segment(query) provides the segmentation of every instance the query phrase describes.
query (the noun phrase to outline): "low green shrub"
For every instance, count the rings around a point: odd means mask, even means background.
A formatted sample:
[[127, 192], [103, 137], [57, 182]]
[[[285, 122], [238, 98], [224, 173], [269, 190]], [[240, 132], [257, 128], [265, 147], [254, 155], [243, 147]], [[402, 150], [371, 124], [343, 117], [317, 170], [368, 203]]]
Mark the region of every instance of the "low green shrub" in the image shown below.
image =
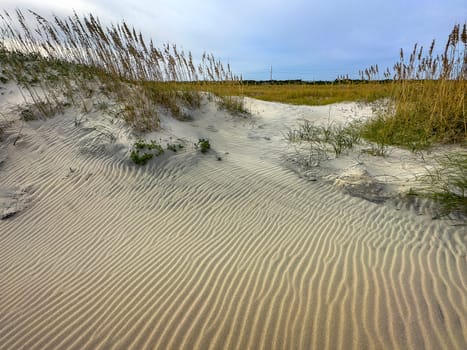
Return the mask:
[[167, 143], [167, 150], [172, 150], [170, 151], [177, 152], [177, 151], [182, 149], [185, 147], [181, 144], [171, 144]]
[[145, 141], [141, 139], [137, 140], [134, 144], [134, 147], [139, 150], [143, 149], [147, 147], [147, 145]]
[[200, 149], [201, 153], [207, 153], [211, 147], [210, 143], [208, 139], [201, 138], [195, 146]]
[[149, 143], [139, 138], [133, 145], [133, 149], [130, 154], [131, 160], [136, 164], [140, 165], [144, 165], [151, 159], [155, 156], [159, 156], [163, 154], [164, 150], [161, 145], [156, 142], [155, 140], [151, 140]]
[[148, 161], [154, 157], [154, 155], [150, 153], [146, 153], [146, 152], [141, 155], [140, 155], [138, 150], [133, 150], [130, 155], [130, 157], [135, 164], [141, 165], [145, 165]]

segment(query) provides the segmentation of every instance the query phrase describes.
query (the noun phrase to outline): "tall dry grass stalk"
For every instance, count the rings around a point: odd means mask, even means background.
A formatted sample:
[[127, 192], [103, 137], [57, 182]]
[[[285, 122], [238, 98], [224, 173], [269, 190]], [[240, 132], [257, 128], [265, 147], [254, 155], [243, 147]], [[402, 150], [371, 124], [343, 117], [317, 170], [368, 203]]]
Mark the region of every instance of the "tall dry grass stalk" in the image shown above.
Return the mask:
[[[467, 25], [456, 24], [453, 28], [446, 43], [443, 53], [435, 56], [435, 41], [433, 41], [427, 51], [416, 43], [408, 58], [401, 48], [399, 62], [395, 64], [392, 71], [388, 69], [383, 73], [385, 79], [392, 79], [392, 90], [390, 102], [385, 111], [378, 121], [384, 128], [384, 135], [390, 143], [408, 146], [414, 148], [423, 147], [434, 142], [449, 143], [467, 142]], [[380, 73], [378, 66], [373, 66], [360, 73], [361, 78], [369, 80], [378, 79]], [[371, 126], [366, 134], [370, 139], [374, 136], [371, 132]]]
[[[229, 65], [225, 66], [211, 54], [204, 54], [199, 63], [195, 63], [191, 53], [183, 51], [174, 44], [165, 44], [160, 48], [156, 47], [152, 40], [147, 41], [143, 35], [125, 22], [104, 26], [99, 19], [91, 14], [80, 17], [77, 13], [63, 19], [55, 15], [49, 20], [37, 13], [30, 10], [24, 12], [18, 9], [13, 15], [5, 11], [0, 16], [0, 52], [2, 65], [8, 76], [22, 85], [26, 90], [35, 104], [49, 106], [58, 105], [62, 94], [68, 95], [71, 102], [80, 104], [83, 100], [82, 92], [91, 90], [96, 78], [104, 86], [106, 91], [122, 104], [122, 114], [129, 123], [139, 128], [150, 129], [158, 126], [156, 106], [161, 105], [167, 108], [177, 117], [181, 114], [180, 104], [196, 105], [204, 82], [208, 81], [241, 83], [241, 78], [234, 75]], [[40, 112], [46, 116], [53, 112], [44, 110]], [[55, 75], [57, 79], [43, 79]], [[49, 80], [52, 84], [41, 84]], [[190, 84], [178, 84], [181, 82], [190, 82]]]

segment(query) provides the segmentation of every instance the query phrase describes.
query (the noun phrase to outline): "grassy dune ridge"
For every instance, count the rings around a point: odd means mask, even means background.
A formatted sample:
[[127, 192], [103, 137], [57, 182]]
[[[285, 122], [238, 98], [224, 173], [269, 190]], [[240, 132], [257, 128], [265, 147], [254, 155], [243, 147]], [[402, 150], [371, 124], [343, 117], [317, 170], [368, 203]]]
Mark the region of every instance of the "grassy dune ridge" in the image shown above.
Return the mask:
[[[159, 128], [159, 114], [162, 107], [178, 120], [190, 120], [190, 111], [200, 106], [201, 94], [207, 92], [218, 101], [219, 107], [235, 113], [246, 113], [244, 97], [294, 104], [319, 105], [350, 101], [376, 102], [376, 117], [361, 124], [352, 133], [373, 143], [381, 156], [388, 145], [395, 145], [405, 147], [417, 152], [436, 143], [454, 143], [466, 145], [467, 139], [467, 27], [457, 24], [453, 27], [442, 54], [434, 56], [435, 41], [427, 51], [416, 43], [408, 58], [401, 49], [400, 60], [393, 67], [381, 73], [377, 64], [360, 72], [361, 80], [351, 80], [345, 77], [338, 78], [333, 82], [260, 82], [245, 81], [233, 74], [229, 64], [225, 65], [211, 54], [205, 54], [197, 62], [190, 52], [183, 51], [174, 44], [165, 44], [159, 47], [125, 22], [108, 26], [102, 25], [99, 19], [91, 14], [83, 16], [76, 14], [63, 19], [52, 14], [51, 21], [32, 11], [16, 10], [13, 15], [5, 11], [0, 16], [0, 78], [2, 82], [13, 81], [22, 87], [25, 106], [20, 115], [25, 120], [50, 117], [71, 106], [78, 108], [84, 113], [89, 112], [89, 101], [96, 97], [116, 101], [118, 106], [114, 113], [138, 131], [151, 131]], [[452, 192], [449, 177], [426, 177], [431, 181], [438, 179], [449, 184], [431, 186], [455, 194], [454, 201], [458, 198], [461, 208], [465, 202], [466, 155], [463, 151], [459, 156], [439, 162], [442, 173], [453, 166], [459, 169], [460, 179]], [[338, 154], [344, 131], [338, 131]], [[99, 108], [104, 108], [106, 102], [102, 101]]]
[[[416, 43], [408, 58], [401, 49], [400, 60], [394, 65], [392, 73], [389, 69], [383, 74], [387, 78], [392, 76], [392, 89], [390, 103], [385, 106], [375, 123], [385, 127], [377, 133], [367, 132], [367, 137], [371, 140], [386, 138], [387, 143], [418, 148], [422, 148], [435, 142], [448, 143], [465, 143], [467, 138], [467, 26], [456, 24], [451, 32], [441, 55], [434, 55], [435, 41], [433, 41], [427, 51]], [[374, 66], [366, 70], [365, 74], [370, 80], [379, 75], [378, 68]], [[375, 125], [369, 125], [369, 131]]]
[[316, 84], [260, 84], [245, 82], [211, 54], [204, 54], [197, 64], [191, 53], [181, 50], [174, 44], [166, 44], [158, 49], [151, 40], [147, 41], [142, 34], [124, 22], [108, 27], [102, 25], [99, 19], [91, 14], [86, 16], [75, 15], [62, 19], [54, 15], [52, 22], [35, 12], [16, 10], [14, 16], [5, 11], [0, 17], [0, 54], [3, 76], [22, 84], [42, 116], [53, 114], [65, 96], [67, 103], [83, 105], [84, 95], [90, 95], [97, 78], [107, 94], [121, 102], [121, 114], [128, 123], [142, 130], [150, 130], [159, 127], [156, 106], [164, 106], [176, 117], [184, 119], [184, 106], [195, 107], [199, 105], [199, 92], [208, 91], [219, 97], [220, 106], [236, 112], [245, 112], [243, 97], [248, 96], [265, 100], [297, 104], [319, 105], [354, 100], [370, 102], [385, 99], [376, 119], [364, 129], [362, 135], [373, 142], [401, 145], [416, 149], [424, 148], [434, 142], [452, 143], [465, 142], [467, 138], [466, 94], [467, 88], [467, 26], [455, 25], [441, 55], [434, 56], [434, 40], [427, 52], [416, 44], [407, 60], [402, 49], [399, 62], [383, 73], [383, 81], [377, 65], [360, 72], [361, 80], [357, 82], [338, 77], [334, 83]]
[[[124, 22], [115, 25], [105, 26], [92, 14], [80, 16], [76, 14], [63, 19], [52, 14], [52, 21], [32, 11], [16, 10], [15, 15], [5, 11], [0, 16], [0, 54], [2, 73], [5, 79], [12, 80], [21, 85], [27, 93], [25, 100], [32, 100], [33, 108], [40, 117], [48, 117], [60, 110], [63, 103], [85, 108], [85, 100], [96, 92], [96, 81], [101, 88], [101, 92], [120, 103], [119, 115], [132, 126], [140, 130], [151, 130], [159, 128], [158, 106], [165, 107], [175, 118], [185, 118], [184, 107], [194, 108], [199, 105], [200, 93], [204, 84], [210, 81], [227, 81], [234, 84], [239, 84], [240, 78], [233, 74], [229, 65], [225, 65], [211, 54], [204, 53], [197, 62], [190, 53], [178, 48], [176, 44], [165, 44], [157, 48], [152, 40], [147, 41], [142, 34]], [[232, 99], [219, 98], [219, 102], [224, 106], [230, 107]], [[193, 83], [182, 85], [176, 83], [189, 81]]]

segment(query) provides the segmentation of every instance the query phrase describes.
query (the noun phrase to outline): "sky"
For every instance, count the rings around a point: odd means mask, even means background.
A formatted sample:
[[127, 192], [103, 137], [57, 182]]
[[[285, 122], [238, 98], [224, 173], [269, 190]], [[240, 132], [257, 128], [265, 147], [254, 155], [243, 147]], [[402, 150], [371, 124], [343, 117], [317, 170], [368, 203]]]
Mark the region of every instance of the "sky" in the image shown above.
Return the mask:
[[464, 24], [467, 20], [467, 1], [463, 0], [260, 0], [74, 0], [0, 0], [0, 8], [10, 10], [17, 8], [35, 10], [45, 17], [53, 12], [60, 16], [70, 15], [74, 9], [79, 14], [93, 14], [98, 16], [102, 22], [117, 23], [123, 19], [156, 43], [172, 42], [199, 58], [205, 51], [230, 64], [234, 72], [246, 79], [264, 80], [273, 79], [332, 80], [347, 74], [352, 78], [358, 78], [358, 72], [376, 63], [380, 68], [391, 67], [398, 61], [401, 47], [406, 52], [411, 51], [415, 42], [428, 48], [434, 38], [437, 42], [436, 49], [442, 51], [452, 27], [457, 23]]

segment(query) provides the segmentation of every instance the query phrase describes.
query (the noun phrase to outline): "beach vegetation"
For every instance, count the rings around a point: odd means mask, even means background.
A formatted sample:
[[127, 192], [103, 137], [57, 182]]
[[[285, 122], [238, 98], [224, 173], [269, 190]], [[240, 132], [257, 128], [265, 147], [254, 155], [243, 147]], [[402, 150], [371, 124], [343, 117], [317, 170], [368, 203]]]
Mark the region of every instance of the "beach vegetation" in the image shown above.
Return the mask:
[[248, 114], [248, 111], [245, 106], [244, 97], [242, 96], [222, 96], [222, 95], [218, 97], [218, 104], [220, 108], [226, 110], [235, 115], [244, 115]]
[[[4, 79], [16, 82], [21, 88], [25, 102], [37, 104], [42, 117], [50, 117], [59, 103], [64, 100], [75, 106], [86, 107], [86, 100], [100, 93], [117, 102], [121, 108], [118, 115], [134, 128], [141, 131], [153, 130], [159, 128], [159, 111], [161, 107], [182, 121], [190, 119], [181, 106], [197, 108], [201, 105], [202, 93], [206, 85], [212, 84], [237, 86], [241, 85], [241, 78], [233, 73], [229, 65], [225, 65], [211, 54], [205, 53], [199, 60], [195, 60], [190, 52], [186, 52], [174, 44], [165, 44], [157, 48], [153, 42], [125, 22], [108, 26], [103, 25], [97, 17], [91, 14], [82, 16], [75, 13], [65, 19], [52, 14], [50, 20], [32, 10], [22, 11], [18, 9], [13, 14], [5, 11], [0, 15], [0, 63]], [[241, 109], [242, 99], [229, 98], [232, 102], [227, 108]]]
[[310, 154], [311, 164], [318, 165], [321, 161], [329, 158], [328, 153], [332, 151], [337, 158], [344, 152], [351, 149], [361, 141], [360, 134], [360, 126], [358, 122], [354, 122], [343, 125], [335, 125], [331, 122], [326, 125], [318, 125], [308, 120], [304, 119], [297, 127], [288, 130], [284, 135], [285, 140], [292, 144], [298, 144], [307, 143]]
[[131, 160], [136, 164], [140, 165], [144, 165], [151, 159], [155, 156], [159, 156], [163, 154], [164, 150], [162, 146], [154, 140], [147, 142], [143, 139], [139, 139], [134, 142], [130, 155]]
[[[427, 51], [416, 43], [407, 60], [403, 51], [400, 52], [400, 60], [392, 68], [381, 73], [377, 65], [361, 71], [359, 80], [339, 79], [332, 83], [318, 82], [309, 86], [301, 84], [275, 84], [268, 92], [262, 84], [258, 84], [257, 98], [293, 102], [293, 96], [297, 96], [296, 102], [302, 104], [319, 104], [337, 101], [354, 100], [373, 101], [375, 116], [359, 126], [360, 137], [371, 143], [371, 154], [385, 156], [390, 145], [400, 146], [415, 152], [421, 152], [436, 143], [457, 143], [465, 145], [467, 141], [467, 30], [466, 25], [456, 24], [452, 29], [442, 53], [435, 56], [435, 42], [433, 41]], [[310, 92], [315, 89], [314, 96], [323, 93], [323, 98], [318, 101], [306, 96], [304, 92], [307, 88]], [[328, 131], [323, 129], [318, 133], [323, 136], [317, 137], [317, 129], [312, 132], [313, 139], [320, 143]], [[335, 153], [340, 154], [341, 138], [335, 140]], [[249, 96], [248, 83], [242, 82], [245, 95]], [[281, 97], [274, 95], [281, 92]], [[298, 135], [292, 134], [292, 139]], [[288, 95], [284, 90], [289, 90]]]
[[387, 153], [388, 147], [391, 143], [391, 141], [389, 133], [389, 129], [385, 127], [387, 122], [384, 116], [378, 115], [370, 121], [362, 124], [360, 128], [360, 134], [362, 138], [371, 141], [370, 145], [371, 149], [367, 151], [370, 154], [377, 156], [385, 156]]
[[[399, 60], [392, 69], [388, 69], [383, 73], [385, 78], [390, 81], [390, 94], [377, 112], [377, 117], [368, 121], [363, 130], [363, 137], [380, 145], [386, 144], [402, 146], [413, 151], [425, 149], [436, 143], [458, 143], [465, 144], [467, 139], [467, 25], [456, 24], [452, 30], [441, 54], [435, 54], [435, 40], [426, 51], [423, 46], [415, 44], [408, 58], [401, 48]], [[380, 73], [377, 65], [371, 67], [360, 73], [362, 78], [369, 81], [378, 79]]]
[[196, 144], [195, 143], [195, 147], [199, 149], [201, 153], [207, 153], [211, 148], [211, 146], [209, 140], [204, 138], [200, 138]]
[[131, 160], [136, 164], [141, 165], [145, 165], [148, 161], [154, 157], [155, 156], [151, 153], [143, 152], [145, 153], [140, 154], [139, 150], [136, 149], [131, 151], [130, 156]]
[[175, 144], [167, 143], [167, 150], [170, 150], [176, 153], [178, 151], [183, 149], [184, 148], [183, 144]]
[[426, 173], [418, 177], [419, 188], [412, 191], [412, 195], [420, 195], [434, 200], [439, 204], [441, 215], [446, 215], [452, 213], [459, 213], [467, 219], [467, 152], [453, 153], [440, 156], [435, 159], [435, 166], [426, 169]]
[[212, 92], [222, 96], [243, 96], [273, 102], [278, 102], [297, 105], [327, 105], [335, 103], [354, 101], [368, 103], [372, 103], [389, 97], [391, 92], [391, 81], [376, 81], [341, 79], [337, 79], [334, 81], [324, 81], [310, 82], [298, 80], [299, 81], [248, 81], [242, 80], [241, 85], [229, 84], [207, 84], [205, 87], [206, 91]]

